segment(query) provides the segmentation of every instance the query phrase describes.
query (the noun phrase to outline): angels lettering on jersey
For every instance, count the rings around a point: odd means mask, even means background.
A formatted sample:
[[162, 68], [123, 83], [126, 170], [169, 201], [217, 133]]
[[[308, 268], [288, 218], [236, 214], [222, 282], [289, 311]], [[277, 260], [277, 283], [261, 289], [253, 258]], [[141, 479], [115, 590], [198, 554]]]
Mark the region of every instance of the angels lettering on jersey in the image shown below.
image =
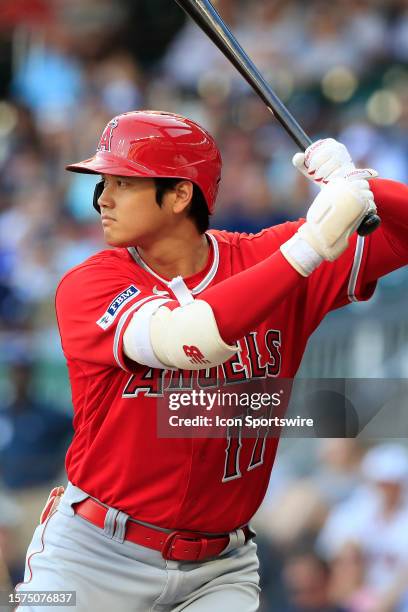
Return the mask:
[[[198, 388], [207, 389], [232, 384], [244, 383], [253, 380], [279, 376], [281, 367], [281, 331], [269, 329], [264, 333], [253, 331], [238, 342], [239, 350], [231, 359], [219, 366], [200, 370], [158, 370], [147, 367], [141, 367], [140, 372], [132, 374], [123, 390], [122, 398], [134, 398], [142, 395], [148, 397], [163, 397], [165, 392]], [[186, 347], [192, 354], [192, 360], [198, 364], [197, 347]]]

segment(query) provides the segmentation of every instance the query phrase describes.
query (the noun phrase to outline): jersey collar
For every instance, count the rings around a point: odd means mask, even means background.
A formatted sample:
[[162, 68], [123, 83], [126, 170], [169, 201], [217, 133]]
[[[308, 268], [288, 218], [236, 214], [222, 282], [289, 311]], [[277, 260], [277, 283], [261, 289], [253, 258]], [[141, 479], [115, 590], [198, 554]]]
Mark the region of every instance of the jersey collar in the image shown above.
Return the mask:
[[[200, 293], [207, 288], [214, 278], [217, 272], [219, 264], [219, 247], [216, 239], [211, 233], [206, 233], [207, 238], [209, 239], [213, 249], [213, 261], [211, 266], [205, 277], [193, 288], [191, 289], [191, 293], [195, 295]], [[128, 247], [127, 249], [130, 254], [136, 263], [138, 265], [144, 270], [156, 278], [162, 283], [167, 286], [169, 286], [170, 281], [160, 276], [145, 263], [138, 252], [136, 247]]]

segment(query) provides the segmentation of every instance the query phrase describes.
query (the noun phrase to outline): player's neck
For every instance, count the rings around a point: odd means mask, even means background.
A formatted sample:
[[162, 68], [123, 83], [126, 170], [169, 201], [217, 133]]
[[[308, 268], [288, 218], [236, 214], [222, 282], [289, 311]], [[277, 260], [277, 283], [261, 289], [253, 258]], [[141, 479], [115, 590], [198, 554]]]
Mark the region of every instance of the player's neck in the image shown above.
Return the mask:
[[210, 247], [206, 236], [198, 233], [194, 233], [186, 239], [186, 236], [173, 236], [164, 238], [150, 246], [137, 247], [139, 253], [147, 265], [157, 273], [165, 278], [170, 279], [180, 275], [185, 278], [197, 273], [204, 269], [208, 260]]

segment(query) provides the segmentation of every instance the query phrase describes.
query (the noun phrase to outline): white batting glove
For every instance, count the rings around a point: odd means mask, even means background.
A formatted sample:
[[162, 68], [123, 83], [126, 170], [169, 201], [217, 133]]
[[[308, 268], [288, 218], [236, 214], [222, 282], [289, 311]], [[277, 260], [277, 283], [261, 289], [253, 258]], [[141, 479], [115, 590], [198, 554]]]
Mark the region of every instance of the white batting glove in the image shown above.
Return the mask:
[[334, 179], [325, 185], [315, 199], [307, 212], [306, 221], [291, 238], [280, 247], [281, 252], [290, 264], [303, 276], [309, 276], [324, 260], [334, 261], [345, 251], [348, 246], [350, 236], [358, 227], [368, 211], [375, 208], [374, 197], [366, 180]]
[[375, 178], [379, 174], [374, 170], [369, 168], [365, 169], [356, 169], [351, 157], [346, 147], [341, 143], [332, 138], [317, 140], [309, 146], [304, 153], [299, 152], [294, 155], [292, 159], [293, 165], [309, 180], [320, 186], [336, 178], [348, 178], [351, 180], [357, 180]]

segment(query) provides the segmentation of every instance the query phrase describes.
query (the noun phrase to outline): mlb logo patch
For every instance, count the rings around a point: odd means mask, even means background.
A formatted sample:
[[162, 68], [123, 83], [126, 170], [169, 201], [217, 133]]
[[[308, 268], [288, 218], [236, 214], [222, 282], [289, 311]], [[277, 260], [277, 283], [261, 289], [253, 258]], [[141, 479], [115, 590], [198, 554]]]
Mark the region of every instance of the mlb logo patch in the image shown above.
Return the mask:
[[128, 288], [116, 296], [102, 316], [96, 323], [100, 327], [105, 330], [112, 324], [118, 314], [129, 300], [141, 293], [142, 292], [133, 285], [130, 285]]

